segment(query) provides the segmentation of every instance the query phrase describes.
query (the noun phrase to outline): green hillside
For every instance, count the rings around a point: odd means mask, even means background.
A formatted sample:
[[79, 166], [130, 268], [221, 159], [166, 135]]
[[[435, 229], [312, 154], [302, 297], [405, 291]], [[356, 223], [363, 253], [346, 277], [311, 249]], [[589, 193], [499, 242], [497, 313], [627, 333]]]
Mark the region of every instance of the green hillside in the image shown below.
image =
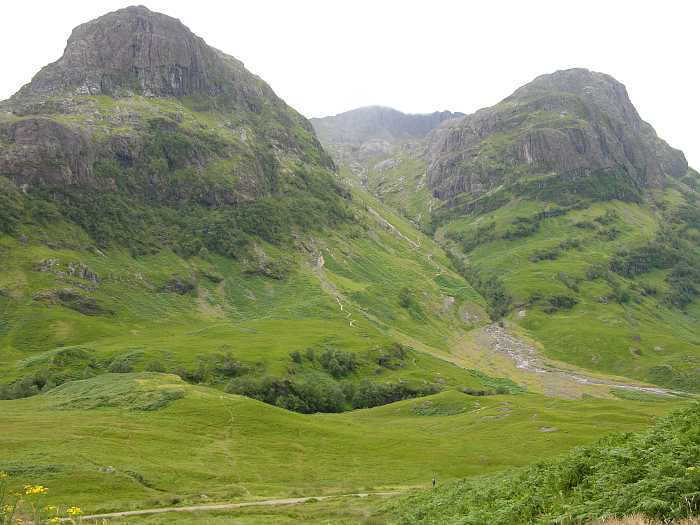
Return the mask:
[[[6, 235], [2, 237], [3, 266], [0, 301], [4, 314], [1, 339], [3, 371], [0, 379], [5, 398], [29, 395], [64, 382], [109, 372], [149, 370], [175, 372], [192, 381], [230, 389], [232, 380], [247, 388], [245, 378], [305, 381], [321, 376], [335, 389], [339, 382], [355, 383], [365, 379], [395, 385], [405, 380], [408, 396], [449, 387], [495, 390], [497, 382], [485, 385], [482, 377], [412, 348], [446, 350], [453, 335], [488, 321], [480, 296], [457, 274], [445, 267], [446, 259], [438, 247], [392, 214], [386, 215], [401, 229], [389, 230], [378, 203], [369, 201], [366, 211], [359, 194], [353, 199], [354, 221], [331, 235], [306, 235], [289, 244], [255, 243], [258, 269], [251, 261], [232, 259], [208, 252], [185, 258], [167, 249], [152, 255], [134, 256], [117, 247], [100, 250], [83, 230], [66, 222], [43, 227], [23, 226], [34, 238], [30, 240]], [[348, 367], [335, 369], [324, 358], [352, 359]], [[269, 275], [269, 268], [283, 267], [282, 275]], [[502, 388], [515, 388], [506, 381]]]
[[[672, 389], [700, 392], [698, 364], [700, 357], [700, 222], [700, 176], [686, 163], [683, 153], [668, 146], [636, 112], [623, 85], [607, 75], [573, 68], [539, 77], [496, 105], [459, 119], [447, 120], [409, 149], [395, 143], [378, 158], [363, 158], [360, 150], [343, 157], [336, 142], [329, 144], [342, 173], [432, 236], [448, 253], [453, 265], [487, 301], [491, 319], [502, 319], [508, 329], [556, 367], [571, 366], [597, 373], [627, 377]], [[480, 337], [467, 336], [467, 345], [478, 350]], [[478, 362], [474, 355], [466, 355], [462, 362]]]
[[698, 335], [698, 278], [694, 269], [699, 267], [700, 253], [693, 217], [697, 212], [693, 190], [679, 187], [651, 195], [642, 203], [602, 199], [582, 199], [570, 206], [563, 206], [544, 199], [512, 197], [496, 210], [472, 213], [463, 218], [446, 221], [436, 230], [466, 274], [490, 297], [494, 314], [507, 316], [525, 329], [542, 344], [547, 356], [593, 370], [636, 378], [671, 388], [698, 391], [697, 361], [700, 350]]

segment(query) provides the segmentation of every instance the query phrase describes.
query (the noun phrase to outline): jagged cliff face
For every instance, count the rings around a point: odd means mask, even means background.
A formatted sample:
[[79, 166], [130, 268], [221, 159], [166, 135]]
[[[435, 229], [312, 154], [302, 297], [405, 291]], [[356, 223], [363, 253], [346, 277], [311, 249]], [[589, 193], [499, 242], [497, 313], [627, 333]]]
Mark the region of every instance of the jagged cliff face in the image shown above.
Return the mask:
[[71, 94], [107, 95], [140, 93], [147, 96], [230, 95], [255, 108], [255, 99], [272, 96], [271, 90], [246, 70], [241, 62], [209, 46], [178, 20], [139, 6], [119, 10], [79, 26], [73, 30], [63, 55], [58, 61], [43, 68], [14, 98], [20, 99]]
[[[284, 103], [266, 83], [245, 69], [241, 62], [209, 46], [176, 19], [138, 7], [130, 7], [106, 15], [74, 29], [62, 58], [42, 69], [33, 79], [8, 101], [0, 104], [0, 174], [27, 190], [35, 186], [85, 185], [109, 191], [119, 186], [117, 172], [130, 169], [142, 180], [138, 190], [181, 199], [197, 199], [209, 204], [254, 199], [281, 188], [281, 181], [300, 165], [322, 170], [333, 169], [333, 163], [320, 145], [308, 121]], [[180, 185], [178, 191], [172, 191], [172, 177], [188, 169], [190, 179], [202, 175], [216, 179], [216, 183]]]
[[608, 171], [627, 178], [633, 186], [642, 189], [661, 186], [666, 177], [680, 177], [686, 175], [688, 167], [683, 153], [670, 147], [658, 137], [652, 127], [641, 119], [628, 97], [625, 87], [610, 76], [581, 69], [574, 69], [541, 76], [495, 106], [484, 109], [458, 120], [448, 121], [429, 136], [429, 183], [436, 197], [448, 199], [462, 193], [478, 196], [503, 183], [526, 174], [545, 174], [554, 172], [571, 178]]

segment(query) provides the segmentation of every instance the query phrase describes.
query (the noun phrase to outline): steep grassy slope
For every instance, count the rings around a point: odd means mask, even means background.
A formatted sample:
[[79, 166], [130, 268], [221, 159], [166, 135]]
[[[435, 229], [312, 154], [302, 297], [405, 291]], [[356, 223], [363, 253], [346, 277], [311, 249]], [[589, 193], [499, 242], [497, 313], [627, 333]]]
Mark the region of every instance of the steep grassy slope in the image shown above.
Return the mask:
[[[232, 259], [209, 252], [186, 258], [165, 249], [153, 255], [134, 256], [118, 247], [102, 250], [78, 227], [66, 222], [43, 226], [24, 225], [15, 236], [3, 236], [0, 245], [4, 268], [0, 283], [3, 318], [1, 341], [3, 370], [1, 383], [6, 397], [29, 395], [69, 380], [88, 377], [109, 371], [153, 370], [176, 372], [194, 382], [204, 382], [226, 388], [232, 379], [251, 378], [304, 379], [318, 376], [355, 383], [366, 379], [397, 386], [402, 379], [412, 388], [427, 391], [450, 387], [490, 390], [510, 387], [458, 368], [418, 350], [448, 349], [450, 339], [463, 330], [488, 322], [483, 300], [460, 276], [447, 268], [445, 254], [432, 242], [375, 201], [358, 193], [353, 200], [354, 220], [334, 234], [300, 235], [295, 242], [272, 244], [257, 240], [252, 251], [255, 259]], [[349, 369], [332, 369], [322, 356], [329, 351], [341, 359], [346, 352], [356, 359]]]
[[695, 404], [658, 421], [652, 429], [638, 434], [624, 434], [604, 439], [594, 445], [577, 449], [562, 457], [536, 464], [524, 470], [504, 475], [467, 480], [405, 499], [392, 508], [403, 516], [397, 522], [416, 524], [467, 524], [586, 523], [597, 518], [612, 516], [618, 517], [639, 513], [652, 517], [666, 519], [694, 516], [699, 511], [700, 474], [697, 465], [700, 454], [700, 407]]
[[697, 362], [700, 351], [697, 310], [697, 275], [684, 268], [696, 268], [700, 257], [696, 227], [685, 217], [697, 214], [694, 194], [689, 188], [678, 188], [648, 197], [643, 203], [587, 199], [572, 207], [560, 206], [544, 200], [510, 196], [495, 210], [469, 213], [466, 217], [447, 221], [437, 231], [464, 269], [490, 298], [495, 313], [509, 316], [543, 344], [546, 355], [587, 368], [641, 379], [677, 389], [698, 390]]
[[592, 440], [606, 430], [634, 430], [647, 425], [651, 417], [667, 410], [672, 404], [593, 400], [578, 402], [546, 399], [536, 395], [475, 397], [449, 391], [431, 397], [337, 415], [302, 415], [208, 388], [189, 385], [173, 375], [152, 374], [106, 374], [89, 380], [70, 382], [47, 393], [27, 399], [0, 402], [0, 469], [10, 472], [14, 484], [40, 483], [51, 488], [43, 503], [78, 504], [86, 511], [122, 509], [216, 500], [251, 499], [269, 496], [356, 492], [362, 490], [426, 485], [434, 474], [444, 480], [522, 465]]

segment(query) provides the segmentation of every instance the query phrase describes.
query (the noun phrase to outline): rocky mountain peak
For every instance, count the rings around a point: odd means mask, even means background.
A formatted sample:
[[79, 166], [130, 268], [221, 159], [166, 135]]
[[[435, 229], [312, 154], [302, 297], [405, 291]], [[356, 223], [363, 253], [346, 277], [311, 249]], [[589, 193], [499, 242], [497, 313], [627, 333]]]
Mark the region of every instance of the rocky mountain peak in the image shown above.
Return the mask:
[[[90, 186], [113, 191], [129, 169], [141, 175], [149, 193], [162, 195], [174, 192], [180, 201], [194, 198], [207, 203], [227, 203], [254, 199], [277, 190], [281, 180], [301, 165], [326, 170], [334, 165], [319, 143], [309, 122], [280, 99], [264, 81], [244, 68], [242, 62], [211, 47], [178, 20], [137, 5], [113, 12], [74, 28], [61, 59], [44, 68], [11, 99], [0, 104], [0, 174], [28, 191], [37, 186]], [[173, 174], [191, 174], [186, 191], [173, 187]]]
[[625, 86], [610, 75], [592, 71], [582, 68], [573, 68], [539, 76], [531, 82], [515, 91], [510, 97], [506, 98], [503, 102], [521, 102], [534, 98], [549, 98], [568, 95], [577, 97], [591, 109], [595, 108], [615, 117], [636, 128], [640, 127], [641, 119], [630, 99]]
[[608, 75], [583, 69], [569, 69], [538, 77], [496, 105], [460, 119], [446, 122], [432, 133], [429, 140], [429, 183], [436, 197], [448, 199], [462, 193], [478, 196], [514, 177], [527, 174], [559, 174], [565, 177], [582, 176], [607, 172], [624, 178], [638, 191], [663, 185], [665, 177], [681, 177], [687, 173], [688, 166], [683, 153], [672, 148], [658, 137], [652, 126], [642, 120], [632, 103], [624, 85]]
[[210, 47], [177, 19], [152, 11], [142, 6], [131, 6], [105, 15], [76, 27], [71, 34], [63, 55], [59, 60], [43, 68], [14, 98], [21, 98], [67, 94], [102, 94], [115, 95], [137, 93], [149, 96], [183, 96], [198, 93], [218, 95], [229, 91], [229, 83], [244, 71], [242, 63]]

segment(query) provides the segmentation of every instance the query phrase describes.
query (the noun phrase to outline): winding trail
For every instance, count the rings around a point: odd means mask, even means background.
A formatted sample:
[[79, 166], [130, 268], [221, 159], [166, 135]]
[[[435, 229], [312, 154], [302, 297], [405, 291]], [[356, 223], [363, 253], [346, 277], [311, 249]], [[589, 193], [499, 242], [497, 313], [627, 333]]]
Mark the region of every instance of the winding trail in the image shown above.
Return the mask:
[[[355, 497], [360, 498], [366, 498], [370, 496], [389, 497], [403, 494], [400, 491], [386, 492], [357, 493], [338, 495], [276, 499], [263, 500], [233, 503], [207, 504], [178, 507], [168, 507], [127, 511], [99, 514], [87, 515], [82, 517], [82, 521], [97, 520], [125, 517], [150, 515], [177, 512], [199, 512], [204, 511], [237, 509], [258, 506], [270, 506], [272, 507], [293, 505], [305, 503], [311, 501], [322, 501], [332, 499]], [[65, 519], [61, 521], [67, 522], [70, 519]]]

